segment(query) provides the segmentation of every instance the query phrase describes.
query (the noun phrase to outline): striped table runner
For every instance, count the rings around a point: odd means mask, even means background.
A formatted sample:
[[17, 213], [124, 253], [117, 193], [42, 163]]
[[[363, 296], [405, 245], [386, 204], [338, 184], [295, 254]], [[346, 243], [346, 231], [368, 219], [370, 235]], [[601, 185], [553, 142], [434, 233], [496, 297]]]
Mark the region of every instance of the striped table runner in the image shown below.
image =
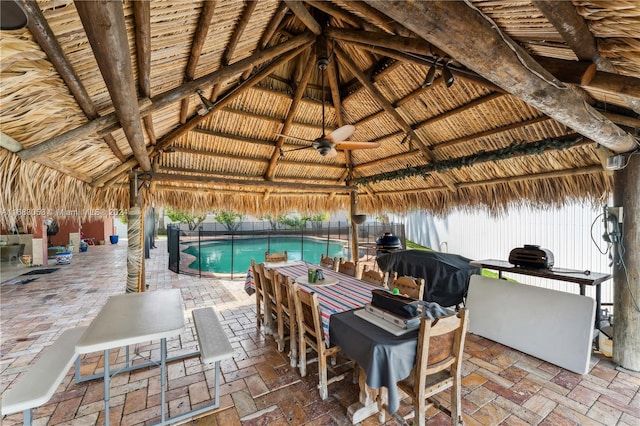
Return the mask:
[[371, 290], [381, 288], [371, 284], [355, 278], [317, 265], [307, 264], [296, 265], [278, 268], [278, 272], [289, 277], [293, 282], [298, 277], [302, 276], [307, 277], [309, 267], [310, 268], [322, 269], [324, 276], [332, 276], [338, 279], [338, 283], [334, 285], [320, 286], [298, 284], [303, 291], [314, 292], [317, 294], [321, 312], [323, 329], [325, 337], [325, 341], [329, 344], [329, 332], [330, 316], [334, 314], [361, 307], [372, 300]]

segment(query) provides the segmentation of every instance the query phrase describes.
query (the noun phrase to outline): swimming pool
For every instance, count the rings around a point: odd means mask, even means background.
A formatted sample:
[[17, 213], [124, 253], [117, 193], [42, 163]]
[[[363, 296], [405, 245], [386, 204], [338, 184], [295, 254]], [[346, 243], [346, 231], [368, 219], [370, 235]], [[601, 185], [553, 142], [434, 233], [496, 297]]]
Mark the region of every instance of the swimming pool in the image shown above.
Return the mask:
[[[263, 262], [265, 251], [276, 252], [287, 251], [289, 260], [303, 260], [315, 264], [319, 263], [322, 254], [326, 254], [330, 257], [343, 257], [343, 243], [335, 240], [322, 240], [314, 238], [286, 237], [235, 239], [227, 239], [201, 243], [200, 268], [204, 271], [226, 274], [230, 274], [233, 259], [233, 273], [246, 273], [252, 259]], [[197, 243], [183, 251], [196, 257], [195, 261], [190, 264], [188, 268], [198, 269], [199, 264]]]

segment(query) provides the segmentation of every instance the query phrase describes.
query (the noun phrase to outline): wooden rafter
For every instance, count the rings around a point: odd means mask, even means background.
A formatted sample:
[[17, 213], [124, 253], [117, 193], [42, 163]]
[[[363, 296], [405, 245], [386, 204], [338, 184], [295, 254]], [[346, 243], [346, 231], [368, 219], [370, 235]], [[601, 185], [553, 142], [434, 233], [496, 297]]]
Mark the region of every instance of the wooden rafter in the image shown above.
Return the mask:
[[413, 129], [395, 109], [391, 102], [387, 100], [365, 75], [339, 46], [335, 46], [335, 52], [338, 58], [347, 68], [360, 82], [364, 86], [366, 87], [373, 97], [387, 113], [391, 116], [401, 129], [415, 137], [422, 149], [427, 161], [432, 161], [433, 158], [426, 145], [418, 136], [414, 134]]
[[[160, 173], [164, 172], [185, 173], [191, 177], [196, 177], [202, 175], [223, 178], [234, 177], [246, 179], [262, 179], [262, 175], [259, 174], [255, 175], [249, 175], [243, 172], [215, 172], [178, 167], [164, 167], [160, 170], [157, 171]], [[317, 183], [325, 181], [329, 184], [334, 184], [332, 179], [318, 179], [314, 177], [301, 177], [296, 175], [294, 176], [279, 176], [279, 180], [286, 182], [301, 181], [305, 181], [313, 183]], [[262, 161], [266, 163], [266, 160]], [[315, 166], [318, 166], [317, 162]]]
[[[214, 109], [204, 116], [196, 115], [189, 120], [184, 124], [172, 130], [160, 140], [152, 150], [155, 155], [194, 128], [205, 119], [213, 112], [225, 107], [240, 94], [254, 86], [275, 70], [277, 67], [290, 60], [308, 47], [308, 43], [289, 51], [244, 82], [237, 88], [217, 101]], [[92, 182], [94, 186], [101, 186], [113, 181], [128, 168], [119, 166]], [[126, 164], [129, 164], [129, 169], [135, 165], [135, 160], [133, 164], [130, 159]]]
[[[79, 105], [86, 117], [90, 120], [98, 118], [99, 114], [95, 106], [86, 89], [80, 80], [57, 40], [53, 32], [35, 0], [28, 0], [24, 2], [25, 11], [29, 16], [28, 25], [31, 33], [36, 41], [46, 54], [62, 78]], [[111, 134], [103, 135], [104, 142], [108, 145], [112, 152], [120, 161], [124, 161], [126, 157], [119, 148], [115, 139]]]
[[247, 1], [245, 7], [245, 8], [229, 41], [225, 49], [225, 52], [222, 59], [223, 66], [230, 64], [236, 49], [238, 43], [249, 22], [250, 19], [258, 3], [255, 1]]
[[[628, 152], [638, 147], [635, 138], [607, 119], [585, 103], [580, 95], [564, 87], [526, 52], [504, 34], [500, 34], [489, 20], [476, 9], [463, 2], [416, 2], [390, 1], [380, 2], [369, 0], [363, 0], [393, 19], [404, 24], [408, 28], [447, 53], [466, 66], [553, 118], [615, 152]], [[603, 117], [595, 126], [594, 117]], [[465, 25], [470, 31], [460, 30], [461, 25]], [[468, 37], [471, 32], [475, 37]]]
[[123, 5], [119, 2], [107, 1], [98, 1], [92, 2], [76, 1], [75, 5], [96, 58], [99, 67], [108, 88], [116, 113], [135, 156], [141, 168], [145, 171], [151, 170], [150, 160], [146, 150], [139, 111], [127, 36], [124, 17]]
[[327, 37], [342, 41], [369, 44], [375, 46], [387, 48], [407, 53], [411, 53], [424, 56], [434, 56], [430, 44], [423, 39], [389, 34], [378, 31], [370, 31], [354, 30], [332, 27], [328, 27], [325, 31]]
[[212, 183], [230, 186], [245, 186], [269, 188], [280, 188], [298, 190], [324, 192], [336, 192], [345, 193], [353, 191], [356, 188], [352, 186], [336, 185], [308, 184], [293, 182], [281, 182], [262, 180], [234, 179], [229, 178], [205, 176], [184, 176], [172, 174], [156, 173], [148, 173], [150, 177], [159, 181], [178, 182], [207, 183]]
[[[364, 74], [342, 50], [339, 46], [335, 46], [334, 50], [337, 56], [340, 60], [349, 70], [353, 74], [357, 77], [361, 84], [367, 88], [374, 98], [404, 131], [412, 137], [412, 140], [416, 141], [423, 155], [427, 162], [432, 162], [436, 159], [428, 145], [413, 129], [395, 109], [391, 102], [386, 99]], [[455, 187], [449, 178], [441, 173], [438, 173], [439, 178], [453, 191], [455, 191]]]
[[278, 8], [274, 14], [265, 31], [262, 35], [261, 39], [259, 43], [259, 48], [262, 49], [266, 48], [269, 43], [277, 32], [278, 29], [282, 21], [286, 15], [289, 10], [287, 4], [283, 2], [279, 4]]
[[322, 34], [322, 27], [316, 20], [309, 12], [304, 5], [304, 3], [299, 1], [293, 0], [284, 0], [288, 7], [303, 24], [312, 32], [316, 35]]
[[[155, 96], [151, 102], [147, 99], [141, 99], [139, 107], [142, 115], [150, 114], [180, 100], [184, 97], [192, 95], [198, 87], [226, 81], [250, 67], [263, 63], [291, 50], [312, 42], [314, 38], [311, 33], [305, 33], [293, 39], [276, 46], [264, 50], [224, 68], [201, 77], [176, 88]], [[114, 130], [120, 128], [115, 112], [98, 118], [76, 128], [56, 136], [33, 147], [23, 150], [19, 154], [22, 160], [29, 160], [45, 154], [51, 149], [55, 149], [72, 141], [88, 137], [94, 133], [98, 133], [114, 125]]]
[[[138, 86], [141, 97], [151, 97], [151, 84], [150, 80], [151, 64], [151, 36], [150, 5], [148, 1], [141, 2], [133, 2], [135, 26], [136, 54], [138, 70]], [[152, 114], [143, 116], [143, 121], [147, 135], [152, 145], [155, 145], [156, 139]]]
[[[210, 24], [217, 4], [217, 0], [212, 1], [207, 1], [203, 2], [202, 10], [200, 14], [198, 23], [191, 46], [189, 57], [185, 71], [185, 81], [191, 81], [195, 78], [195, 73], [200, 56], [209, 31]], [[189, 108], [189, 97], [184, 97], [181, 102], [180, 117], [180, 122], [185, 124]]]
[[[305, 70], [297, 89], [293, 100], [290, 106], [281, 131], [282, 134], [286, 134], [292, 125], [295, 113], [301, 101], [312, 72], [314, 68], [315, 54], [310, 54], [304, 71]], [[280, 156], [280, 149], [284, 143], [285, 138], [279, 135], [270, 160], [264, 175], [264, 180], [272, 180], [278, 160]]]
[[363, 28], [369, 31], [376, 31], [378, 28], [366, 21], [342, 9], [327, 1], [319, 1], [307, 0], [304, 2], [323, 12], [327, 15], [339, 20], [351, 26]]
[[363, 16], [366, 21], [391, 34], [397, 34], [408, 35], [408, 31], [396, 22], [392, 21], [382, 13], [375, 8], [361, 1], [354, 1], [349, 3], [349, 7]]
[[[427, 58], [415, 55], [411, 55], [391, 49], [369, 45], [362, 43], [356, 43], [362, 48], [377, 54], [384, 55], [397, 60], [418, 65], [429, 67], [435, 64], [435, 60], [431, 58]], [[449, 68], [455, 77], [464, 79], [472, 83], [479, 84], [491, 90], [495, 91], [506, 92], [506, 91], [483, 77], [473, 72], [461, 67], [457, 67], [450, 63]], [[435, 66], [440, 69], [442, 68], [442, 63], [440, 62]]]
[[[259, 50], [265, 49], [272, 39], [277, 32], [282, 21], [286, 15], [289, 10], [287, 5], [283, 2], [281, 2], [269, 23], [262, 36], [259, 43]], [[252, 68], [245, 71], [241, 78], [242, 80], [246, 80], [251, 74], [254, 68]], [[216, 100], [213, 96], [211, 100]]]

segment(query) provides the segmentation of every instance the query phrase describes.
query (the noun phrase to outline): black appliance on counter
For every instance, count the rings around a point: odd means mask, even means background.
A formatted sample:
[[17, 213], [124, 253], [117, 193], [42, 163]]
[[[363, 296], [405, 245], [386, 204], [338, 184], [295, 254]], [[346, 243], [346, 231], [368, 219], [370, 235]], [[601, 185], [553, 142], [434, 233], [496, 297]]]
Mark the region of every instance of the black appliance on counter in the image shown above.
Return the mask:
[[395, 271], [400, 276], [411, 276], [425, 279], [424, 300], [437, 303], [444, 307], [454, 306], [462, 303], [467, 293], [469, 282], [471, 275], [481, 273], [481, 268], [470, 265], [471, 259], [455, 254], [417, 250], [401, 250], [380, 255], [376, 258], [380, 269], [391, 274]]
[[402, 243], [399, 237], [394, 235], [390, 232], [385, 232], [384, 234], [376, 239], [376, 246], [375, 244], [376, 252], [376, 256], [377, 256], [403, 249]]

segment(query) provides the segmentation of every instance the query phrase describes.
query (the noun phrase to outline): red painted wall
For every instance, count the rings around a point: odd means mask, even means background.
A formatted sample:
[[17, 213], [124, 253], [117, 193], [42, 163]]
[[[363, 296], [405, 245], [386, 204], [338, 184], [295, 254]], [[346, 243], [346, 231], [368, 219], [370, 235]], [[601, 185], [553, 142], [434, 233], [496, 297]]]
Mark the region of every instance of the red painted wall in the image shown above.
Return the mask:
[[52, 246], [64, 246], [68, 245], [70, 241], [69, 236], [70, 233], [80, 233], [80, 221], [78, 217], [70, 217], [65, 219], [61, 219], [57, 221], [59, 229], [59, 232], [55, 235], [49, 237], [49, 240]]
[[97, 220], [91, 221], [87, 221], [82, 223], [81, 231], [84, 235], [85, 239], [89, 238], [93, 238], [96, 245], [100, 240], [108, 242], [110, 234], [112, 236], [112, 227], [113, 229], [112, 217], [104, 217]]

